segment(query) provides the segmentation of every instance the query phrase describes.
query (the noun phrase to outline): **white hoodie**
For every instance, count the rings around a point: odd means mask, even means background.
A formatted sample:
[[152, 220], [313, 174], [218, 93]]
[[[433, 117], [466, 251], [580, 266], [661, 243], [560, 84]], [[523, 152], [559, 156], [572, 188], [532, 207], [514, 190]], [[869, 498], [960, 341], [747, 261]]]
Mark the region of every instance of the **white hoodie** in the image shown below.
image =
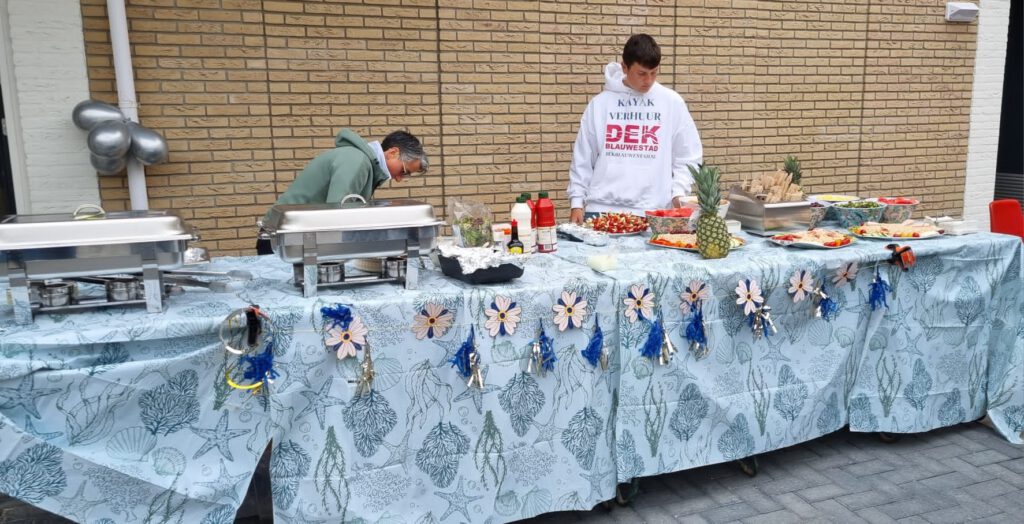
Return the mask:
[[656, 82], [647, 93], [638, 93], [624, 84], [625, 75], [620, 64], [613, 61], [604, 67], [606, 82], [603, 92], [592, 99], [584, 112], [574, 147], [568, 190], [571, 208], [583, 208], [588, 212], [628, 212], [641, 215], [647, 210], [670, 208], [672, 197], [688, 195], [693, 180], [686, 165], [698, 166], [702, 161], [702, 147], [696, 127], [681, 96], [674, 91]]

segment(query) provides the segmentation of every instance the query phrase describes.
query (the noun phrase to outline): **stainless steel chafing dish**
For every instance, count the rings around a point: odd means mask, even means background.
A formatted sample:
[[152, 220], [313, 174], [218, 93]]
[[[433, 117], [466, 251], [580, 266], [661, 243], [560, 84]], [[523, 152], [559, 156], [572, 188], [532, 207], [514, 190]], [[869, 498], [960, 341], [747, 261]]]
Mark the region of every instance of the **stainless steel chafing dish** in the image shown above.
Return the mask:
[[[386, 281], [404, 282], [406, 289], [416, 289], [418, 277], [417, 259], [421, 253], [430, 249], [442, 222], [435, 219], [431, 205], [416, 200], [395, 199], [333, 204], [279, 205], [272, 206], [260, 235], [271, 240], [272, 249], [283, 261], [294, 264], [295, 282], [307, 297], [316, 296], [318, 288]], [[379, 275], [345, 276], [343, 264], [345, 260], [358, 258], [383, 258]]]
[[754, 195], [734, 185], [730, 191], [728, 198], [730, 202], [726, 218], [738, 220], [746, 232], [765, 236], [787, 231], [800, 230], [807, 230], [810, 224], [810, 201], [786, 202], [769, 204], [761, 200]]
[[[78, 212], [69, 214], [11, 215], [0, 220], [0, 280], [7, 279], [13, 301], [16, 320], [22, 323], [31, 323], [33, 311], [50, 311], [88, 308], [107, 305], [145, 304], [151, 313], [163, 310], [163, 272], [181, 267], [188, 243], [197, 238], [193, 230], [174, 214], [161, 211], [134, 211], [106, 213], [99, 210], [85, 216]], [[76, 280], [107, 285], [107, 296], [95, 300], [78, 300]], [[124, 282], [116, 283], [90, 277], [141, 272], [141, 287]]]

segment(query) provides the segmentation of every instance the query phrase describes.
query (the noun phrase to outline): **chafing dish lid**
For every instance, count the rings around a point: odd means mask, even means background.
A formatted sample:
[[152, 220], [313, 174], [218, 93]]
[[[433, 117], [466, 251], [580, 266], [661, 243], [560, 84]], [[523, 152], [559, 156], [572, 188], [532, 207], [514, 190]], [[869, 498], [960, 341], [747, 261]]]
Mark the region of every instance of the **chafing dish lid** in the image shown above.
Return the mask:
[[316, 231], [357, 231], [414, 227], [436, 226], [443, 223], [435, 219], [432, 205], [423, 202], [409, 199], [393, 199], [391, 200], [372, 200], [365, 204], [360, 202], [348, 202], [341, 204], [318, 204], [276, 205], [272, 207], [263, 226], [268, 232], [280, 233]]
[[9, 215], [0, 221], [0, 251], [78, 246], [186, 240], [191, 240], [193, 236], [191, 229], [177, 216], [166, 211], [152, 211], [139, 211], [109, 212], [102, 216], [84, 219], [75, 219], [73, 214]]

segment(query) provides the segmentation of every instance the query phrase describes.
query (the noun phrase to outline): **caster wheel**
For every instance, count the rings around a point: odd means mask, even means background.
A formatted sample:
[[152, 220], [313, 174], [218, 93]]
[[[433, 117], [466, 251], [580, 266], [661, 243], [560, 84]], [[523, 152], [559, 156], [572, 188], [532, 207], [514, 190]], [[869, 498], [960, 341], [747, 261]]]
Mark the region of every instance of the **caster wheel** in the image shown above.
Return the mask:
[[627, 506], [633, 502], [639, 492], [639, 478], [634, 478], [627, 484], [621, 484], [617, 485], [615, 502], [620, 506]]
[[740, 468], [743, 473], [750, 477], [756, 477], [758, 470], [758, 462], [756, 456], [753, 456], [737, 460], [738, 464]]
[[881, 441], [887, 443], [893, 443], [899, 441], [901, 437], [899, 434], [889, 433], [883, 432], [879, 432], [878, 436]]

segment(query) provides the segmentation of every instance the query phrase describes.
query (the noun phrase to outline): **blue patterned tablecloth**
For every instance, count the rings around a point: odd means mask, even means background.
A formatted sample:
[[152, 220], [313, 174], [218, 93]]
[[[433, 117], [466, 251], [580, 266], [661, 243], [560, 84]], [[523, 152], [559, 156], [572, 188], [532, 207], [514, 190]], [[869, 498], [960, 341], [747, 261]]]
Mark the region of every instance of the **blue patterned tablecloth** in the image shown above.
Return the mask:
[[[903, 275], [881, 265], [881, 273], [894, 287], [886, 307], [873, 312], [866, 301], [876, 262], [888, 256], [883, 243], [867, 241], [836, 251], [790, 251], [755, 240], [723, 261], [701, 261], [697, 255], [645, 246], [641, 237], [618, 239], [619, 269], [600, 274], [586, 267], [586, 258], [600, 249], [562, 242], [558, 256], [534, 256], [522, 278], [509, 284], [473, 287], [425, 270], [419, 292], [381, 283], [304, 300], [290, 283], [291, 267], [271, 257], [222, 258], [208, 265], [211, 270], [248, 269], [257, 277], [238, 293], [221, 295], [194, 289], [170, 298], [166, 313], [153, 316], [139, 309], [113, 308], [77, 314], [40, 316], [29, 326], [15, 325], [9, 307], [0, 312], [0, 491], [81, 522], [232, 522], [260, 453], [273, 440], [272, 476], [275, 516], [285, 522], [506, 522], [554, 510], [586, 509], [613, 496], [617, 481], [742, 457], [808, 440], [848, 424], [855, 431], [920, 432], [989, 414], [1004, 437], [1018, 444], [1024, 420], [1024, 309], [1020, 241], [1006, 236], [981, 234], [914, 242], [919, 264]], [[268, 395], [253, 395], [227, 387], [223, 371], [234, 362], [219, 343], [215, 328], [231, 311], [251, 303], [260, 304], [275, 321], [275, 380]], [[373, 394], [355, 396], [358, 359], [339, 360], [325, 348], [320, 307], [346, 302], [365, 325], [376, 368]], [[833, 291], [842, 309], [833, 322], [813, 318], [808, 302], [794, 303], [787, 292], [790, 276], [799, 269], [829, 280], [851, 261], [859, 265], [855, 279]], [[707, 283], [710, 354], [699, 361], [687, 353], [682, 331], [687, 319], [680, 296], [694, 279]], [[759, 281], [773, 310], [779, 334], [755, 342], [733, 292], [740, 278]], [[644, 289], [680, 352], [668, 367], [639, 356], [652, 324], [625, 302]], [[485, 388], [470, 388], [449, 362], [472, 331], [484, 364]], [[525, 372], [527, 357], [541, 325], [559, 357], [554, 371], [542, 377]], [[607, 372], [589, 365], [580, 353], [593, 339], [598, 321], [612, 360]], [[560, 300], [576, 308], [555, 313]]]
[[[847, 425], [854, 431], [919, 432], [989, 416], [1005, 438], [1019, 445], [1024, 424], [1024, 289], [1021, 282], [1021, 242], [1014, 237], [986, 234], [902, 242], [917, 255], [917, 264], [905, 273], [888, 262], [887, 241], [863, 240], [837, 250], [801, 250], [781, 247], [747, 235], [748, 244], [721, 261], [704, 261], [696, 254], [645, 246], [643, 237], [629, 237], [618, 240], [620, 269], [610, 272], [623, 294], [636, 285], [651, 292], [677, 347], [686, 348], [683, 331], [690, 314], [683, 307], [686, 287], [695, 279], [710, 288], [705, 307], [711, 353], [701, 361], [688, 356], [662, 368], [639, 354], [651, 324], [619, 318], [621, 367], [616, 432], [617, 471], [620, 479], [669, 472], [748, 456], [816, 438]], [[758, 281], [779, 333], [756, 341], [736, 299], [740, 279]], [[841, 310], [832, 322], [814, 317], [811, 300], [793, 301], [791, 278], [803, 270], [817, 283], [825, 281]], [[893, 287], [886, 306], [872, 311], [868, 293], [876, 272]], [[571, 244], [562, 246], [559, 256], [583, 264], [592, 248]]]

